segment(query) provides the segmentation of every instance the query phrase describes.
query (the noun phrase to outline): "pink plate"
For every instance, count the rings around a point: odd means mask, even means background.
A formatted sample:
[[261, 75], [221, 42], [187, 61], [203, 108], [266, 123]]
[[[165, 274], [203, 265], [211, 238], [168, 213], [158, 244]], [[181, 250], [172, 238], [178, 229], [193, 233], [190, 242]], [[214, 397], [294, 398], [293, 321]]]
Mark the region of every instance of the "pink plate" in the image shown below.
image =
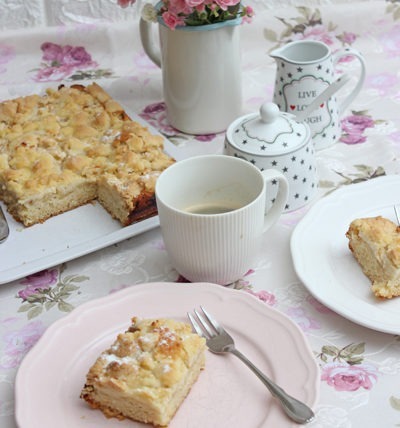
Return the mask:
[[[168, 317], [187, 321], [186, 313], [202, 305], [220, 321], [235, 338], [238, 348], [263, 371], [291, 394], [313, 407], [317, 402], [319, 387], [319, 369], [311, 350], [301, 330], [286, 316], [247, 293], [212, 284], [149, 283], [131, 287], [99, 299], [83, 304], [68, 315], [51, 325], [22, 362], [16, 378], [16, 419], [20, 428], [30, 428], [34, 426], [44, 428], [125, 427], [138, 428], [146, 425], [126, 420], [106, 419], [100, 411], [91, 409], [79, 397], [86, 373], [101, 351], [108, 347], [117, 335], [128, 327], [132, 316], [147, 317]], [[206, 367], [172, 421], [169, 428], [280, 427], [299, 426], [290, 422], [265, 387], [249, 369], [233, 355], [218, 356], [207, 352]]]

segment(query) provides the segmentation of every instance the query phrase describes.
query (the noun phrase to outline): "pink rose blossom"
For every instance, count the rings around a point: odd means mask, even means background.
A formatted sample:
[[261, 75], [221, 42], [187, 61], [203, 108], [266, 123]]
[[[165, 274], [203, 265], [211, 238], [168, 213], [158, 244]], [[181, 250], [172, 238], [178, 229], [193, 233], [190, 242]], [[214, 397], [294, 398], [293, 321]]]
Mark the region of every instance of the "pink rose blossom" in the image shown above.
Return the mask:
[[62, 48], [60, 45], [49, 42], [45, 42], [41, 45], [41, 49], [43, 52], [42, 60], [50, 62], [53, 64], [60, 64], [62, 61], [63, 55]]
[[303, 33], [295, 33], [293, 36], [293, 40], [299, 40], [304, 39], [315, 40], [323, 42], [330, 46], [334, 44], [336, 40], [336, 37], [333, 31], [329, 31], [322, 25], [317, 25], [313, 26], [310, 26], [305, 29]]
[[185, 0], [186, 5], [190, 8], [197, 8], [198, 6], [202, 6], [204, 10], [204, 1], [202, 0]]
[[318, 322], [318, 321], [308, 315], [304, 309], [300, 307], [291, 307], [287, 312], [287, 313], [300, 327], [303, 331], [313, 330], [321, 328]]
[[23, 358], [26, 354], [42, 335], [45, 329], [41, 321], [33, 321], [23, 326], [20, 330], [8, 331], [2, 338], [4, 345], [4, 353], [0, 360], [0, 367], [7, 369], [18, 367]]
[[215, 0], [215, 3], [220, 6], [221, 9], [223, 10], [227, 10], [229, 6], [235, 6], [240, 1], [236, 0]]
[[314, 309], [320, 313], [325, 314], [336, 314], [333, 311], [321, 303], [316, 299], [313, 296], [309, 295], [306, 300], [310, 305], [314, 307]]
[[162, 18], [165, 24], [172, 30], [176, 28], [177, 26], [184, 25], [184, 20], [175, 15], [168, 11], [162, 14]]
[[65, 79], [73, 73], [73, 67], [67, 66], [58, 66], [56, 67], [47, 67], [39, 70], [36, 75], [34, 79], [39, 82], [55, 81], [59, 81]]
[[24, 300], [25, 300], [30, 296], [41, 290], [49, 289], [53, 285], [57, 283], [58, 277], [58, 273], [57, 269], [53, 269], [49, 270], [45, 270], [41, 272], [28, 276], [20, 283], [26, 285], [25, 289], [19, 291], [18, 296]]
[[362, 133], [368, 128], [374, 127], [374, 121], [369, 116], [363, 115], [352, 115], [344, 118], [341, 122], [342, 128], [344, 135], [341, 136], [340, 141], [347, 144], [357, 144], [365, 142], [366, 138]]
[[69, 65], [83, 67], [93, 66], [94, 64], [90, 55], [85, 49], [86, 48], [79, 46], [75, 47], [68, 45], [63, 47], [63, 54], [62, 63], [65, 65]]
[[129, 6], [134, 4], [136, 0], [118, 0], [117, 2], [119, 6], [122, 6], [120, 7], [125, 8]]
[[[397, 57], [400, 53], [400, 25], [393, 26], [389, 26], [390, 30], [387, 32], [382, 34], [379, 39], [381, 48], [382, 47], [383, 51], [387, 53], [389, 57]], [[386, 27], [381, 27], [384, 28]]]
[[195, 140], [203, 142], [209, 142], [215, 139], [216, 138], [216, 134], [205, 134], [203, 135], [199, 135], [195, 136]]
[[4, 65], [11, 61], [15, 56], [15, 53], [14, 48], [5, 44], [0, 44], [0, 73], [6, 72], [6, 68], [4, 66]]
[[274, 306], [276, 303], [276, 298], [273, 294], [268, 292], [269, 291], [264, 290], [256, 292], [250, 289], [246, 288], [243, 290], [254, 296], [265, 303], [269, 304], [267, 305]]
[[343, 42], [350, 45], [355, 42], [355, 41], [357, 37], [354, 33], [348, 32], [345, 31], [343, 34]]
[[384, 73], [375, 74], [367, 76], [365, 84], [368, 87], [374, 89], [378, 91], [380, 95], [387, 95], [392, 94], [394, 87], [398, 84], [397, 74], [388, 72], [382, 72]]
[[326, 381], [329, 386], [333, 386], [338, 391], [356, 391], [361, 388], [368, 390], [370, 390], [377, 380], [377, 371], [375, 367], [369, 364], [351, 365], [344, 363], [335, 363], [329, 363], [323, 366], [321, 380]]

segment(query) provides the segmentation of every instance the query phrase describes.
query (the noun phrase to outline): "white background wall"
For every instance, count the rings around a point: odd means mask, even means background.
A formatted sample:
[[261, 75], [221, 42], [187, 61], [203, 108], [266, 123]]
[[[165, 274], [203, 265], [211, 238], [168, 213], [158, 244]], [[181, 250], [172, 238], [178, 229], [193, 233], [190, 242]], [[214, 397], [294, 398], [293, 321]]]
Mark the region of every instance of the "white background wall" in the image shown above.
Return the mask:
[[[141, 5], [149, 0], [137, 0], [137, 5], [124, 9], [117, 5], [117, 0], [0, 0], [0, 30], [45, 26], [51, 26], [78, 23], [89, 23], [124, 20], [131, 19], [137, 15], [141, 9]], [[317, 5], [333, 3], [354, 2], [357, 0], [307, 0], [303, 1], [293, 0], [282, 1], [274, 0], [250, 0], [245, 4], [251, 4], [255, 9], [266, 8], [281, 7], [285, 4], [296, 5]], [[369, 1], [367, 0], [358, 0], [359, 1]]]

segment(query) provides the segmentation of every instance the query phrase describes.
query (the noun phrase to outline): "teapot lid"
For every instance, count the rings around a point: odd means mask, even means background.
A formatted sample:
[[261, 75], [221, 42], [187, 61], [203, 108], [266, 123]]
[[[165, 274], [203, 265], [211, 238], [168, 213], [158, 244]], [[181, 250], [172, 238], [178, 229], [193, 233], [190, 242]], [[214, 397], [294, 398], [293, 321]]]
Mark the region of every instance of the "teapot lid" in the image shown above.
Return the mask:
[[310, 136], [310, 130], [307, 124], [295, 121], [295, 116], [289, 113], [281, 112], [276, 104], [270, 102], [266, 102], [261, 106], [259, 114], [257, 113], [244, 116], [236, 120], [228, 127], [227, 134], [228, 141], [242, 151], [263, 156], [279, 155], [289, 153], [298, 149], [309, 142]]

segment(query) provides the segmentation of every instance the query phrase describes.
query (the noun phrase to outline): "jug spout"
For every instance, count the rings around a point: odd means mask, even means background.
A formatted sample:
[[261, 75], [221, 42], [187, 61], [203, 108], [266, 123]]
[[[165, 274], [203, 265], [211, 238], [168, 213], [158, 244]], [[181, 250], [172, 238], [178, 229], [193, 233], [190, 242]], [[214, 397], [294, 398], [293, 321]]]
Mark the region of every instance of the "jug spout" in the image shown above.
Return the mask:
[[282, 59], [286, 60], [285, 53], [285, 46], [279, 48], [277, 48], [270, 52], [269, 56], [275, 59]]

